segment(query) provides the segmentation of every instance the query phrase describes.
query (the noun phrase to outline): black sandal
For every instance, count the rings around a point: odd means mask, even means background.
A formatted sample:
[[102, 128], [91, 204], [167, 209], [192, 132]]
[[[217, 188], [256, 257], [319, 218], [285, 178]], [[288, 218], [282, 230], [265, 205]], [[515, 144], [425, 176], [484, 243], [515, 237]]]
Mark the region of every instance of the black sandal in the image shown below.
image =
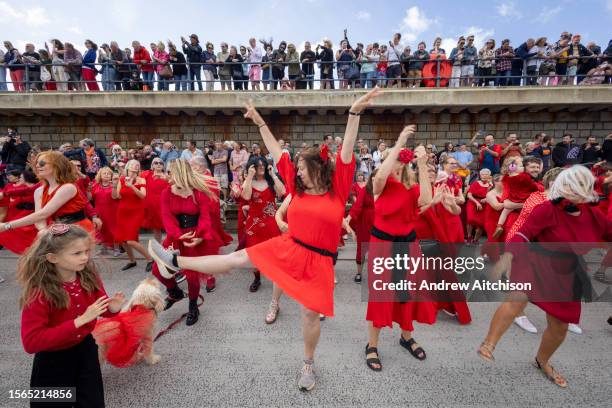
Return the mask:
[[361, 273], [360, 275], [359, 273], [354, 276], [354, 282], [356, 283], [360, 283], [362, 282], [362, 278]]
[[[377, 357], [378, 355], [378, 351], [376, 347], [370, 347], [368, 342], [366, 346], [366, 352], [365, 350], [366, 356], [366, 363], [369, 368], [374, 371], [379, 372], [382, 370], [382, 365], [380, 360], [379, 357], [369, 358], [367, 358], [368, 353], [369, 354], [376, 353]], [[378, 364], [378, 367], [375, 367], [374, 364]]]
[[405, 348], [417, 359], [422, 361], [426, 359], [426, 354], [423, 348], [421, 347], [420, 346], [413, 350], [412, 346], [417, 343], [416, 342], [413, 337], [408, 340], [406, 340], [402, 337], [404, 336], [400, 336], [400, 345]]

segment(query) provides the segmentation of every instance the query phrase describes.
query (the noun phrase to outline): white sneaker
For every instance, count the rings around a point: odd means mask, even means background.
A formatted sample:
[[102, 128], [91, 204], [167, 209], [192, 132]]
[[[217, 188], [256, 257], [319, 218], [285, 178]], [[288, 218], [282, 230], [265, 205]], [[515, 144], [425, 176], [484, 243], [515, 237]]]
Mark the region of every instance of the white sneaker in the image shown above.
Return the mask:
[[531, 323], [527, 317], [527, 316], [523, 315], [518, 317], [514, 319], [514, 323], [527, 332], [532, 333], [537, 333], [537, 328]]
[[568, 328], [569, 331], [575, 334], [582, 334], [583, 332], [583, 331], [580, 326], [577, 325], [572, 323], [569, 323]]
[[113, 255], [114, 257], [118, 257], [121, 256], [121, 251], [119, 249], [115, 249], [114, 251], [113, 249]]

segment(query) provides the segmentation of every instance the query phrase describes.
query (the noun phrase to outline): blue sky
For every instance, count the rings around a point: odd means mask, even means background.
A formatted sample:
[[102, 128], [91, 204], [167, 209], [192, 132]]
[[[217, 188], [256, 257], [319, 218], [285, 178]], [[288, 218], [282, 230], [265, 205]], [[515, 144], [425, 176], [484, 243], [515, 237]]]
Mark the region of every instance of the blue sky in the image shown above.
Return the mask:
[[418, 41], [424, 40], [429, 48], [434, 37], [438, 35], [443, 38], [448, 52], [460, 34], [475, 34], [478, 46], [487, 38], [492, 37], [499, 41], [504, 38], [510, 38], [516, 47], [529, 36], [536, 37], [545, 36], [555, 42], [563, 30], [582, 34], [584, 44], [592, 40], [605, 47], [612, 36], [612, 0], [552, 0], [428, 1], [315, 0], [263, 0], [167, 1], [149, 0], [63, 1], [30, 1], [0, 0], [0, 24], [3, 40], [11, 40], [21, 51], [25, 42], [34, 42], [39, 49], [50, 37], [72, 42], [81, 49], [84, 38], [90, 38], [99, 44], [116, 40], [123, 47], [128, 47], [135, 38], [146, 44], [155, 41], [171, 39], [177, 43], [181, 35], [198, 34], [202, 41], [212, 41], [218, 51], [221, 40], [236, 45], [247, 43], [249, 37], [273, 37], [275, 45], [281, 40], [295, 43], [300, 50], [305, 39], [315, 43], [329, 37], [336, 45], [341, 38], [343, 29], [347, 28], [351, 42], [388, 41], [395, 30], [404, 33], [404, 42], [414, 47]]

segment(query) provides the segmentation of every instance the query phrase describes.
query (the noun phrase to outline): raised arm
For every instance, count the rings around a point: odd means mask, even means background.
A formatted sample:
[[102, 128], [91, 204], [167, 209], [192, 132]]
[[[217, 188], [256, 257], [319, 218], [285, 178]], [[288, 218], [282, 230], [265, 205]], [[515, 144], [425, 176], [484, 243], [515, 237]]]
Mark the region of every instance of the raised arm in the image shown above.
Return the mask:
[[427, 153], [425, 147], [421, 145], [415, 148], [414, 153], [416, 160], [417, 167], [418, 171], [418, 180], [420, 189], [418, 202], [418, 206], [421, 207], [425, 206], [431, 203], [433, 198], [432, 195], [431, 183], [429, 179], [429, 175], [428, 172], [429, 168], [427, 163], [428, 159]]
[[351, 162], [354, 147], [357, 137], [359, 127], [360, 117], [364, 110], [371, 105], [372, 100], [380, 94], [380, 88], [376, 87], [373, 90], [362, 96], [355, 101], [349, 110], [349, 116], [345, 132], [341, 153], [341, 159], [343, 163], [347, 164]]
[[[409, 137], [415, 134], [416, 129], [416, 125], [409, 125], [404, 128], [400, 134], [393, 148], [389, 149], [389, 152], [386, 158], [379, 167], [378, 171], [373, 180], [373, 194], [375, 198], [382, 193], [387, 180], [393, 169], [393, 167], [398, 157], [400, 152], [404, 147]], [[352, 153], [352, 146], [351, 151]]]
[[272, 165], [268, 165], [268, 170], [273, 180], [275, 193], [277, 197], [284, 197], [286, 193], [286, 189], [283, 183], [279, 178], [276, 173], [275, 173]]
[[251, 199], [252, 193], [252, 182], [256, 171], [255, 166], [256, 165], [251, 165], [248, 170], [247, 177], [246, 175], [245, 180], [242, 186], [242, 198], [247, 201]]
[[249, 101], [245, 106], [246, 112], [243, 117], [252, 120], [254, 124], [258, 126], [265, 146], [272, 156], [275, 163], [276, 163], [280, 160], [282, 153], [282, 148], [261, 116], [254, 106], [252, 101]]

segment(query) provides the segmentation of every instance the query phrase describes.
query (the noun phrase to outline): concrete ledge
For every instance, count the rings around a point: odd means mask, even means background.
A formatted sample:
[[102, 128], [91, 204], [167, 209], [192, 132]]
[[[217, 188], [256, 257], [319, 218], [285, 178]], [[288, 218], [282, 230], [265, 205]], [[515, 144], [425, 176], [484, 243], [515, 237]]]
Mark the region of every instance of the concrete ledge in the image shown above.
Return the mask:
[[[194, 116], [198, 114], [214, 115], [219, 114], [233, 115], [241, 110], [245, 102], [252, 98], [265, 115], [272, 112], [306, 114], [312, 112], [325, 113], [330, 110], [343, 113], [363, 90], [338, 91], [302, 91], [270, 92], [242, 91], [222, 92], [142, 92], [4, 93], [0, 94], [0, 115], [8, 116], [21, 115], [105, 115], [144, 115], [178, 115], [182, 113]], [[586, 109], [595, 111], [610, 110], [612, 106], [612, 87], [606, 86], [569, 87], [472, 88], [442, 89], [387, 90], [374, 102], [373, 113], [381, 113], [388, 109], [394, 113], [410, 112], [419, 113], [426, 111], [436, 113], [446, 110], [456, 113], [466, 110], [475, 113], [486, 111], [497, 112], [505, 109], [516, 112], [527, 109], [531, 111], [546, 110], [558, 111], [567, 109], [578, 110]]]

